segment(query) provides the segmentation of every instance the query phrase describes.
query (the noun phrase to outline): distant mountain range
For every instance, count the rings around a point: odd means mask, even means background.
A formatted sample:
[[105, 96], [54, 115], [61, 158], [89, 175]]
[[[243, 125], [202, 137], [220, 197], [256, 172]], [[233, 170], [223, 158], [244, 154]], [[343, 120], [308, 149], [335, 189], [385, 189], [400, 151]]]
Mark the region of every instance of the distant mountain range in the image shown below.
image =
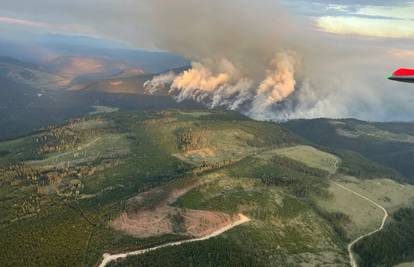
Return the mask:
[[201, 105], [188, 101], [184, 103], [177, 103], [170, 97], [166, 95], [145, 95], [143, 84], [148, 80], [152, 78], [154, 74], [146, 74], [143, 68], [133, 67], [119, 61], [110, 60], [99, 58], [66, 56], [57, 58], [45, 64], [30, 63], [8, 57], [0, 57], [0, 126], [0, 139], [8, 138], [17, 135], [26, 133], [53, 123], [58, 123], [70, 118], [82, 116], [94, 111], [93, 106], [108, 106], [112, 108], [131, 110], [129, 109], [160, 109], [178, 107], [200, 107]]
[[[53, 65], [72, 58], [93, 59], [105, 62], [111, 62], [112, 66], [120, 65], [124, 65], [131, 68], [141, 68], [147, 73], [156, 73], [183, 66], [189, 65], [189, 61], [179, 56], [169, 53], [161, 51], [154, 51], [135, 49], [125, 44], [102, 39], [83, 36], [63, 35], [55, 34], [32, 35], [25, 36], [24, 41], [17, 39], [8, 39], [0, 37], [0, 56], [12, 57], [22, 61], [42, 65], [53, 70]], [[105, 67], [110, 67], [107, 63]]]

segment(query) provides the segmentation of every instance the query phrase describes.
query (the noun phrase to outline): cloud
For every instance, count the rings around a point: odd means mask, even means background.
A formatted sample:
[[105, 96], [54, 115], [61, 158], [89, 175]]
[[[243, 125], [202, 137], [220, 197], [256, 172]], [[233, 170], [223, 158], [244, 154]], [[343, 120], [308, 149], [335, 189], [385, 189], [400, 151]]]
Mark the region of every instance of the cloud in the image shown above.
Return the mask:
[[318, 19], [318, 25], [322, 30], [333, 33], [342, 34], [354, 34], [367, 36], [395, 38], [414, 38], [414, 20], [404, 21], [389, 19], [377, 19], [346, 16], [326, 16]]
[[404, 20], [414, 20], [414, 1], [403, 6], [365, 6], [360, 8], [355, 14], [359, 14], [369, 16], [381, 16]]
[[300, 13], [309, 16], [315, 17], [317, 22], [321, 29], [328, 32], [344, 34], [356, 34], [374, 37], [405, 38], [412, 38], [413, 34], [414, 12], [414, 2], [410, 1], [349, 1], [315, 0], [313, 1], [292, 1], [288, 3], [292, 10], [296, 10]]
[[[393, 6], [400, 5], [398, 6], [407, 5], [413, 2], [411, 1], [413, 0], [395, 0], [391, 1], [387, 0], [310, 0], [312, 1], [307, 1], [306, 2], [328, 4], [343, 5], [352, 6], [350, 5], [361, 6]], [[305, 1], [299, 1], [301, 2], [305, 2]]]
[[22, 26], [36, 27], [47, 28], [53, 28], [53, 25], [48, 23], [32, 21], [30, 20], [26, 20], [13, 18], [7, 17], [0, 17], [0, 23], [17, 25]]
[[91, 33], [91, 30], [83, 26], [74, 24], [56, 24], [38, 21], [22, 19], [10, 17], [0, 16], [0, 24], [6, 24], [10, 25], [27, 27], [40, 28], [50, 30], [60, 31], [71, 32], [76, 32]]

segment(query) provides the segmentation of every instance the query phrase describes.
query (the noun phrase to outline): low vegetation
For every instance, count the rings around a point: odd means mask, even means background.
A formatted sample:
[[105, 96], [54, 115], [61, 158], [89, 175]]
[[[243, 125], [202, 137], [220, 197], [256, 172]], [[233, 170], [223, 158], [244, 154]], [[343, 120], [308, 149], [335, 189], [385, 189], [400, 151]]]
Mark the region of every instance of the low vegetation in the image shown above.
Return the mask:
[[323, 170], [310, 167], [300, 162], [284, 157], [274, 156], [267, 160], [263, 160], [259, 157], [252, 157], [241, 161], [228, 170], [229, 175], [236, 177], [258, 178], [265, 184], [269, 186], [278, 186], [286, 188], [294, 195], [303, 198], [308, 197], [313, 194], [321, 196], [325, 196], [325, 190], [327, 186], [327, 182], [328, 172]]
[[323, 170], [333, 175], [337, 170], [337, 169], [340, 164], [340, 160], [336, 156], [329, 153], [324, 152], [313, 147], [301, 145], [302, 146], [296, 146], [278, 149], [273, 152], [281, 156], [289, 158], [293, 160], [299, 161], [313, 168]]

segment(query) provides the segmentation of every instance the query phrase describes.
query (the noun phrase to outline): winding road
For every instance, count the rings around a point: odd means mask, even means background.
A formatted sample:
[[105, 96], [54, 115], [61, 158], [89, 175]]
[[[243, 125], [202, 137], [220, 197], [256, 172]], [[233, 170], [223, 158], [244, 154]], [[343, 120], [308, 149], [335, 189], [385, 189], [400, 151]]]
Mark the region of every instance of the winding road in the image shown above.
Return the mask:
[[386, 209], [382, 206], [367, 197], [364, 196], [348, 188], [343, 185], [336, 182], [333, 182], [334, 184], [343, 189], [369, 202], [375, 206], [379, 208], [384, 212], [384, 216], [381, 223], [380, 227], [373, 231], [369, 233], [360, 236], [354, 240], [350, 243], [349, 243], [347, 248], [350, 260], [350, 265], [353, 267], [358, 267], [358, 265], [353, 254], [353, 253], [352, 249], [354, 245], [363, 239], [376, 233], [382, 230], [383, 230], [386, 221], [389, 215]]
[[250, 219], [242, 214], [238, 214], [239, 219], [224, 227], [204, 237], [191, 239], [180, 241], [169, 243], [154, 247], [135, 251], [125, 253], [117, 254], [112, 255], [107, 253], [103, 255], [103, 259], [99, 267], [104, 267], [111, 262], [131, 256], [141, 255], [149, 252], [157, 250], [162, 248], [176, 246], [188, 243], [203, 241], [220, 235], [227, 231], [228, 231], [235, 227], [250, 221]]

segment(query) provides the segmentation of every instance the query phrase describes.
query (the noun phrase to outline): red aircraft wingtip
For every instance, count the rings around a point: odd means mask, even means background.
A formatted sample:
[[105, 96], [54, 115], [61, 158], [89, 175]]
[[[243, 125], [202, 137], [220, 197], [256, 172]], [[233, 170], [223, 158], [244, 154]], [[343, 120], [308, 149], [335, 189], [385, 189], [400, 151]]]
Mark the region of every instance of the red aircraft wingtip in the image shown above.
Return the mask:
[[414, 76], [414, 69], [410, 69], [402, 68], [400, 69], [399, 69], [392, 74], [395, 76]]

